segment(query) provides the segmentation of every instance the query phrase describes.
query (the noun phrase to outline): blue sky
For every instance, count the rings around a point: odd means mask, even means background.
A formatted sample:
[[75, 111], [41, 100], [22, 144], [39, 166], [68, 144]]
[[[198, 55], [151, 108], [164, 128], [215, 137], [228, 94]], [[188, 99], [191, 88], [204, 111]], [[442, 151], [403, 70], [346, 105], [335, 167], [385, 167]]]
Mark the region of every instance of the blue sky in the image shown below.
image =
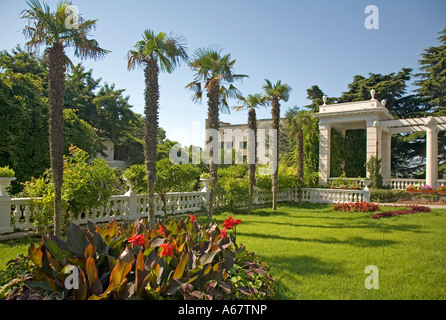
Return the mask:
[[[244, 95], [260, 92], [264, 79], [281, 80], [293, 87], [289, 101], [281, 104], [282, 116], [289, 107], [307, 105], [306, 90], [316, 84], [329, 96], [340, 96], [356, 74], [367, 76], [369, 72], [387, 74], [408, 66], [417, 72], [420, 55], [425, 48], [438, 44], [437, 35], [446, 25], [446, 0], [415, 1], [411, 0], [344, 0], [340, 1], [324, 0], [301, 1], [293, 0], [227, 0], [223, 1], [207, 0], [132, 1], [96, 0], [74, 0], [73, 4], [77, 6], [81, 15], [87, 19], [98, 19], [97, 28], [92, 34], [102, 47], [112, 51], [102, 61], [82, 61], [87, 69], [92, 69], [95, 77], [126, 91], [135, 112], [143, 114], [144, 104], [144, 82], [142, 69], [127, 71], [125, 58], [128, 51], [140, 38], [144, 29], [180, 34], [186, 37], [189, 55], [199, 47], [218, 45], [236, 60], [235, 72], [250, 75], [247, 79], [237, 85]], [[183, 144], [203, 145], [204, 138], [194, 134], [199, 126], [202, 133], [207, 112], [206, 101], [196, 105], [191, 99], [192, 93], [184, 88], [193, 78], [193, 72], [184, 65], [172, 74], [160, 74], [160, 126], [167, 130], [167, 137]], [[19, 18], [20, 12], [28, 6], [23, 0], [0, 0], [0, 50], [9, 50], [25, 42], [22, 30], [26, 22]], [[367, 5], [375, 5], [379, 11], [379, 29], [365, 29], [364, 22], [368, 15], [364, 11]], [[233, 112], [228, 115], [221, 115], [219, 120], [234, 123], [245, 123], [247, 116], [246, 112]], [[258, 118], [271, 118], [270, 110], [266, 108], [258, 110]], [[58, 1], [48, 0], [52, 9]]]

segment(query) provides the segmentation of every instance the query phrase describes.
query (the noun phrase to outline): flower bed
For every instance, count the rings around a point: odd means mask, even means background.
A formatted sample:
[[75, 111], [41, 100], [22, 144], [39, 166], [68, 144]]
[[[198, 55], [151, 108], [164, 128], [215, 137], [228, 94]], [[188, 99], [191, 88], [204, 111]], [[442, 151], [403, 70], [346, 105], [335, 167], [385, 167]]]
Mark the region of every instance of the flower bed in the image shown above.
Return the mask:
[[417, 213], [422, 212], [430, 212], [431, 208], [423, 206], [419, 206], [413, 205], [415, 206], [410, 206], [408, 207], [412, 209], [403, 210], [391, 211], [374, 214], [371, 219], [377, 219], [390, 217], [400, 215]]
[[417, 186], [410, 185], [406, 187], [406, 191], [409, 192], [417, 193], [420, 192], [419, 187]]
[[29, 255], [16, 261], [15, 267], [22, 276], [9, 282], [0, 293], [10, 300], [39, 300], [43, 299], [86, 300], [164, 299], [198, 300], [225, 299], [267, 299], [272, 297], [271, 285], [273, 280], [269, 273], [269, 267], [252, 252], [247, 251], [244, 246], [235, 242], [235, 228], [241, 221], [230, 218], [225, 221], [222, 229], [215, 221], [200, 225], [195, 219], [194, 215], [184, 219], [167, 221], [150, 228], [140, 221], [119, 226], [116, 220], [102, 227], [89, 223], [86, 231], [73, 224], [68, 227], [66, 241], [49, 234], [37, 245], [31, 244], [28, 251]]
[[333, 206], [333, 210], [337, 211], [348, 212], [371, 212], [377, 211], [381, 210], [379, 204], [375, 204], [371, 202], [362, 201], [364, 202], [346, 203], [340, 203]]
[[434, 186], [426, 185], [420, 188], [420, 191], [423, 193], [436, 193], [436, 189], [438, 189]]

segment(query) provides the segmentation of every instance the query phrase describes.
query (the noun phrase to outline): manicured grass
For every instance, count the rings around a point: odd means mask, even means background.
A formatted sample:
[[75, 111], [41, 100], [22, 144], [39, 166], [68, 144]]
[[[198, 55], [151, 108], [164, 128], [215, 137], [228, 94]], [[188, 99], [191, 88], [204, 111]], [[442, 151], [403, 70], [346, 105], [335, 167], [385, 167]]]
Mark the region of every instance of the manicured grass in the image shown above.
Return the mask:
[[[369, 219], [373, 213], [348, 213], [333, 211], [331, 205], [305, 204], [301, 206], [281, 204], [275, 213], [270, 209], [256, 209], [252, 215], [232, 214], [233, 218], [243, 220], [237, 229], [237, 242], [242, 243], [251, 251], [255, 252], [269, 264], [276, 282], [277, 299], [446, 299], [446, 210], [433, 210], [428, 213], [420, 213], [377, 220]], [[370, 264], [379, 268], [379, 289], [365, 289], [365, 280], [370, 274], [364, 271]], [[223, 221], [228, 213], [216, 217], [218, 221]], [[382, 208], [393, 210], [397, 208]]]
[[[293, 204], [279, 204], [277, 212], [267, 208], [254, 210], [252, 214], [232, 213], [233, 219], [241, 219], [242, 223], [237, 228], [237, 242], [244, 244], [249, 251], [253, 251], [270, 265], [275, 282], [276, 299], [446, 299], [446, 210], [434, 210], [430, 212], [399, 216], [378, 220], [369, 219], [373, 213], [348, 213], [333, 211], [331, 205], [304, 204], [300, 206]], [[22, 253], [26, 254], [30, 241], [37, 243], [39, 239], [26, 239], [18, 241], [0, 242], [0, 270], [4, 269], [7, 261]], [[370, 264], [379, 268], [379, 289], [366, 289], [364, 283], [368, 275], [364, 271]], [[219, 223], [228, 217], [229, 213], [214, 215]], [[202, 223], [206, 222], [206, 217], [201, 216], [197, 219]], [[383, 208], [386, 210], [398, 208]]]
[[41, 241], [37, 238], [25, 238], [22, 239], [3, 241], [0, 242], [0, 270], [6, 269], [6, 265], [11, 259], [15, 259], [20, 253], [26, 255], [31, 242], [34, 241], [35, 244], [37, 244]]

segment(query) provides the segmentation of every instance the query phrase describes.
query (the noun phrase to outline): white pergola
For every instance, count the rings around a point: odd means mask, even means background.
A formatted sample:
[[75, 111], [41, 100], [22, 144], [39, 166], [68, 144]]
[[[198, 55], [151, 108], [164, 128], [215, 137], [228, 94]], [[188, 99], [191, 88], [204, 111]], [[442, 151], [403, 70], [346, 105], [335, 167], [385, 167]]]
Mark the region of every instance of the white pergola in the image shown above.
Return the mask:
[[319, 119], [319, 132], [320, 136], [319, 151], [319, 184], [324, 185], [329, 181], [330, 172], [331, 130], [334, 129], [344, 135], [347, 130], [365, 129], [367, 138], [366, 161], [375, 156], [382, 160], [381, 171], [384, 181], [389, 181], [391, 177], [391, 138], [393, 134], [408, 132], [426, 131], [426, 179], [425, 184], [432, 185], [438, 185], [438, 132], [442, 130], [446, 130], [446, 117], [434, 117], [403, 119], [395, 119], [388, 111], [385, 100], [379, 101], [375, 98], [375, 90], [371, 90], [371, 100], [327, 105], [325, 95], [324, 98], [324, 104], [319, 108], [319, 112], [313, 115]]

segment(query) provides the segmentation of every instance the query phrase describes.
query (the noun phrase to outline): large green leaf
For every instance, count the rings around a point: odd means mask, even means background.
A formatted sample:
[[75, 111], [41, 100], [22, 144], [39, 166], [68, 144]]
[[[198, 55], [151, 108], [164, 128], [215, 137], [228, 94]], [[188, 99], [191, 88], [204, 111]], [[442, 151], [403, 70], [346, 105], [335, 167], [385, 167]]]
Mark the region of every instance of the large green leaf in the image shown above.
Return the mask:
[[78, 258], [84, 257], [85, 251], [86, 249], [89, 244], [89, 242], [86, 237], [85, 232], [80, 229], [76, 224], [72, 223], [71, 223], [67, 229], [66, 233], [67, 235], [67, 243], [68, 247], [71, 251], [75, 253]]
[[189, 258], [189, 253], [187, 253], [183, 255], [178, 264], [173, 275], [173, 279], [177, 279], [182, 277]]
[[63, 261], [64, 258], [74, 258], [74, 254], [70, 251], [66, 242], [50, 234], [49, 234], [45, 236], [44, 241], [45, 248], [59, 261]]
[[98, 295], [102, 293], [103, 289], [101, 282], [98, 276], [98, 272], [96, 264], [94, 258], [90, 256], [87, 260], [86, 263], [86, 271], [87, 277], [92, 293]]

